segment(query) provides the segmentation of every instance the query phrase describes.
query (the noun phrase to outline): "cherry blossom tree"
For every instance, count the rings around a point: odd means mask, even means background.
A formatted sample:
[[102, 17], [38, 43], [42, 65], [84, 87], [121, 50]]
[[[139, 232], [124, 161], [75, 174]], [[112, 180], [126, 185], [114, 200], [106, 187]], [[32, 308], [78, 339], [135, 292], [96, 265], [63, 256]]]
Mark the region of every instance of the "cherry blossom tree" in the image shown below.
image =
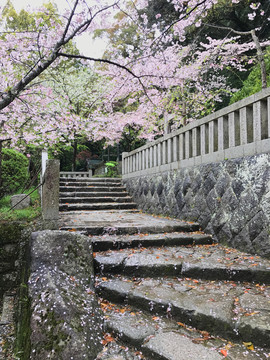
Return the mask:
[[[161, 130], [159, 122], [164, 113], [174, 112], [178, 121], [189, 121], [205, 111], [204, 103], [211, 108], [213, 103], [221, 99], [221, 93], [233, 91], [227, 86], [225, 77], [220, 74], [224, 68], [229, 66], [243, 72], [247, 61], [246, 52], [255, 47], [254, 42], [239, 42], [238, 36], [213, 39], [209, 37], [195, 47], [192, 43], [187, 45], [186, 38], [190, 28], [203, 26], [208, 13], [218, 4], [219, 0], [170, 0], [177, 14], [176, 20], [162, 28], [158, 26], [158, 21], [162, 21], [162, 14], [156, 13], [157, 24], [148, 25], [148, 20], [143, 10], [148, 6], [148, 0], [129, 2], [121, 0], [74, 0], [67, 3], [68, 9], [57, 18], [34, 17], [31, 29], [24, 31], [6, 30], [3, 25], [0, 43], [0, 143], [9, 140], [12, 146], [21, 146], [25, 143], [39, 144], [46, 143], [50, 145], [65, 137], [71, 139], [74, 133], [86, 132], [95, 139], [106, 138], [109, 144], [119, 140], [126, 126], [134, 126], [141, 130], [140, 136], [150, 139]], [[105, 81], [110, 81], [110, 86], [98, 96], [100, 104], [86, 115], [77, 114], [71, 105], [68, 96], [63, 93], [57, 96], [50, 83], [45, 80], [49, 69], [57, 71], [63, 62], [72, 59], [78, 59], [86, 64], [100, 63], [99, 72]], [[68, 45], [84, 32], [92, 34], [98, 29], [110, 29], [116, 20], [120, 27], [135, 26], [137, 35], [141, 40], [138, 49], [129, 48], [125, 57], [112, 51], [110, 57], [96, 58], [71, 51]], [[250, 3], [251, 18], [260, 15], [260, 1]], [[236, 6], [239, 0], [227, 0], [227, 6]], [[121, 111], [117, 111], [117, 105], [121, 99], [122, 105]], [[38, 9], [45, 14], [48, 9]], [[114, 18], [115, 14], [123, 14], [119, 17]]]

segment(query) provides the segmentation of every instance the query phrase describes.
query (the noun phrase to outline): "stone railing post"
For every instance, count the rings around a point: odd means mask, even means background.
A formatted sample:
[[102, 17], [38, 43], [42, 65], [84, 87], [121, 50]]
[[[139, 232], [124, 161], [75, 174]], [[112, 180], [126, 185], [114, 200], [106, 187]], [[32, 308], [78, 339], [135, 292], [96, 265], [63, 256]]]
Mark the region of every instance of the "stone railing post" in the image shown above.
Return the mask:
[[42, 150], [42, 157], [41, 161], [42, 165], [41, 163], [42, 167], [42, 176], [43, 178], [46, 168], [46, 163], [48, 159], [48, 154], [47, 150]]
[[59, 184], [60, 164], [59, 160], [46, 160], [46, 168], [45, 172], [43, 176], [42, 197], [42, 216], [45, 223], [46, 228], [58, 228], [59, 208]]
[[122, 174], [124, 174], [128, 173], [127, 164], [127, 160], [126, 158], [128, 154], [128, 152], [123, 152], [122, 155]]

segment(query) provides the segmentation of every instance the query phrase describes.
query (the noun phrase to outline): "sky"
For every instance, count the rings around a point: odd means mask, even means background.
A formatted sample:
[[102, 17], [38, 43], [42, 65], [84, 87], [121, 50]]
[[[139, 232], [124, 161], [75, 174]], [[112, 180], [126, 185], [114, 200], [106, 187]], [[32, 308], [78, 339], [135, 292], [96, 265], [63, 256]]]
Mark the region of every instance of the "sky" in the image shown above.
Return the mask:
[[[106, 48], [106, 42], [102, 39], [96, 39], [94, 42], [88, 34], [83, 34], [76, 40], [76, 44], [81, 53], [86, 56], [101, 57], [103, 53]], [[25, 8], [29, 5], [32, 7], [38, 7], [42, 5], [47, 0], [11, 0], [11, 1], [17, 12], [24, 8]], [[68, 7], [68, 0], [52, 0], [52, 2], [56, 4], [60, 12], [61, 12]], [[7, 1], [5, 0], [0, 0], [0, 6], [4, 6]]]

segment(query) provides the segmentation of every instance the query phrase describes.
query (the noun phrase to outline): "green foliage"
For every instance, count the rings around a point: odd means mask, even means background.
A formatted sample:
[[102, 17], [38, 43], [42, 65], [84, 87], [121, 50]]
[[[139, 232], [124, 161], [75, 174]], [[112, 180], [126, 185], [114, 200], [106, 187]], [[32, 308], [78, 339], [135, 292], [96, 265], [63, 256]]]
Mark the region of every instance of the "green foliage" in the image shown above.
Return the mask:
[[[53, 157], [59, 158], [58, 159], [60, 160], [60, 170], [63, 171], [72, 171], [72, 167], [74, 150], [73, 146], [63, 145], [62, 146], [58, 146], [56, 152], [57, 150], [57, 155]], [[77, 151], [80, 152], [89, 150], [87, 146], [79, 144], [77, 146]], [[77, 165], [80, 166], [79, 162]]]
[[0, 189], [0, 197], [6, 194], [10, 194], [16, 192], [24, 186], [29, 176], [28, 173], [28, 160], [26, 156], [12, 149], [2, 149], [2, 185]]
[[118, 172], [117, 167], [118, 163], [115, 161], [108, 161], [110, 162], [106, 162], [105, 164], [107, 171], [106, 176], [109, 177], [116, 177], [118, 176]]
[[3, 16], [6, 22], [6, 27], [10, 30], [18, 31], [22, 31], [29, 30], [27, 31], [35, 30], [35, 19], [42, 19], [45, 24], [49, 25], [52, 18], [55, 21], [59, 22], [56, 6], [49, 2], [43, 5], [46, 10], [45, 12], [39, 12], [34, 15], [29, 13], [23, 9], [18, 13], [16, 11], [11, 1], [8, 0], [4, 8], [3, 12]]
[[[38, 191], [39, 190], [35, 190], [30, 196], [31, 201], [31, 205], [27, 208], [19, 210], [15, 210], [9, 211], [11, 206], [10, 204], [11, 202], [11, 195], [4, 196], [0, 201], [0, 220], [7, 220], [11, 221], [24, 220], [30, 221], [40, 216], [41, 215], [40, 198]], [[30, 189], [27, 193], [30, 194], [30, 192], [34, 189]]]
[[[241, 90], [235, 93], [232, 97], [230, 101], [230, 104], [234, 103], [238, 101], [254, 94], [262, 90], [261, 72], [259, 64], [255, 65], [257, 66], [254, 66], [249, 75], [247, 79], [243, 82], [243, 86]], [[267, 53], [265, 57], [266, 68], [267, 78], [267, 85], [270, 86], [270, 48], [267, 48]]]

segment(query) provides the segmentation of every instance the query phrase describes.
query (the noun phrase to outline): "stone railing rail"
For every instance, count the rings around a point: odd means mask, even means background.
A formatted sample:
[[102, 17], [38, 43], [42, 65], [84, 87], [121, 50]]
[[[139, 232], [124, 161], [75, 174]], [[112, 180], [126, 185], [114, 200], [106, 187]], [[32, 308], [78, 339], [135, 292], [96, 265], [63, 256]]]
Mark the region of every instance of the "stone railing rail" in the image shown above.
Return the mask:
[[199, 120], [197, 120], [178, 130], [166, 135], [131, 152], [122, 154], [122, 165], [123, 179], [138, 176], [152, 174], [208, 163], [221, 161], [234, 158], [270, 152], [270, 88], [267, 89], [222, 109]]
[[61, 171], [60, 173], [60, 177], [73, 178], [79, 177], [83, 177], [87, 178], [92, 177], [92, 170], [90, 170], [86, 172], [67, 172]]

